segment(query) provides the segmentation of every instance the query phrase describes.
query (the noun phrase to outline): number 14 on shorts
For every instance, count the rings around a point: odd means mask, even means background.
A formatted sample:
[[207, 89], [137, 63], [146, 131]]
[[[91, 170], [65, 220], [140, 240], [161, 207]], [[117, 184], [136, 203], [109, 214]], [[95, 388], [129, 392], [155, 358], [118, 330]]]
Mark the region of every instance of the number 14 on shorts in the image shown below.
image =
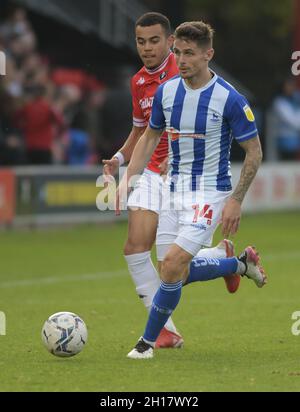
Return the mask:
[[207, 219], [207, 225], [211, 225], [213, 217], [213, 210], [212, 210], [210, 205], [204, 205], [204, 206], [201, 210], [199, 204], [196, 204], [191, 207], [195, 210], [195, 212], [193, 222], [193, 223], [197, 223], [199, 218], [203, 218]]

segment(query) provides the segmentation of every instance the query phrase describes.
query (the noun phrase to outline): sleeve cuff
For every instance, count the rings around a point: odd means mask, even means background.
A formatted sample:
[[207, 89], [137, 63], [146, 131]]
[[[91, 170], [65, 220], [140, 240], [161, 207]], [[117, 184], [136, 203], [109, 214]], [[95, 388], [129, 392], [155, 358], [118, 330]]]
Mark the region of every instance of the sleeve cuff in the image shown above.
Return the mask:
[[165, 129], [165, 125], [161, 125], [161, 126], [156, 125], [150, 120], [149, 124], [150, 128], [157, 130], [161, 130]]
[[249, 140], [256, 137], [257, 135], [258, 137], [258, 131], [256, 128], [255, 130], [251, 132], [235, 138], [238, 142], [241, 142]]
[[142, 127], [146, 127], [148, 124], [148, 123], [145, 119], [141, 119], [133, 117], [133, 124], [134, 126], [142, 128]]

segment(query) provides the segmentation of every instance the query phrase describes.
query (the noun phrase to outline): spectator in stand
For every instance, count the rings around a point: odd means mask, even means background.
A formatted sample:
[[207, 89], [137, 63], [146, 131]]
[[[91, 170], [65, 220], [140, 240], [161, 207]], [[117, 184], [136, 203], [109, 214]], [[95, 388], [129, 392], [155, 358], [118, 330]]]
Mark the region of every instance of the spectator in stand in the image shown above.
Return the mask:
[[297, 87], [295, 78], [290, 77], [285, 79], [281, 88], [281, 94], [274, 100], [273, 109], [277, 124], [277, 146], [280, 160], [300, 160], [300, 92]]
[[102, 114], [103, 106], [105, 102], [107, 93], [107, 88], [103, 88], [100, 90], [96, 90], [89, 93], [86, 97], [86, 101], [82, 108], [82, 112], [85, 117], [86, 126], [85, 129], [89, 135], [90, 143], [90, 149], [91, 155], [89, 156], [88, 163], [91, 164], [99, 164], [102, 158], [103, 154], [103, 141], [105, 140], [103, 134], [103, 118]]
[[[106, 100], [107, 94], [106, 86], [94, 76], [80, 69], [58, 68], [52, 71], [51, 77], [55, 85], [64, 91], [58, 102], [61, 111], [61, 103], [65, 102], [64, 96], [68, 98], [68, 95], [76, 95], [76, 91], [80, 93], [80, 97], [77, 101], [73, 98], [72, 104], [67, 108], [62, 108], [70, 126], [69, 137], [69, 147], [67, 151], [67, 162], [72, 164], [76, 163], [83, 164], [99, 164], [101, 157], [105, 151], [105, 144], [111, 151], [112, 142], [108, 139], [102, 139], [103, 135], [103, 127], [102, 114], [103, 106]], [[77, 153], [82, 150], [82, 157]], [[84, 150], [79, 148], [85, 146]]]
[[[63, 114], [65, 121], [68, 126], [72, 123], [76, 112], [77, 107], [82, 98], [80, 89], [74, 85], [66, 85], [56, 89], [53, 99], [53, 106], [55, 110], [59, 113]], [[53, 148], [52, 152], [53, 156], [53, 162], [56, 164], [63, 164], [68, 163], [68, 152], [71, 138], [70, 133], [70, 128], [62, 130], [61, 129], [61, 133], [58, 133], [53, 143]]]
[[[0, 164], [17, 164], [24, 163], [24, 152], [26, 152], [29, 164], [62, 164], [72, 162], [100, 164], [100, 154], [104, 149], [99, 143], [99, 136], [102, 136], [102, 107], [106, 97], [106, 86], [93, 75], [79, 68], [51, 67], [51, 56], [45, 56], [40, 54], [37, 48], [38, 39], [28, 18], [26, 10], [18, 6], [8, 9], [7, 18], [1, 16], [0, 29], [0, 50], [5, 51], [7, 59], [6, 65], [7, 75], [0, 78], [0, 93], [5, 97], [4, 102], [9, 100], [9, 114], [7, 105], [0, 102]], [[84, 157], [78, 157], [78, 152], [84, 147]], [[71, 127], [77, 124], [80, 116], [81, 127]], [[111, 146], [109, 139], [104, 139], [107, 146]], [[71, 161], [70, 153], [74, 154]]]
[[81, 166], [89, 164], [89, 159], [91, 155], [91, 140], [89, 135], [86, 131], [86, 116], [84, 111], [79, 111], [74, 118], [72, 123], [70, 127], [69, 136], [69, 142], [67, 156], [67, 160], [68, 164], [73, 165]]
[[24, 134], [28, 161], [30, 164], [39, 165], [47, 165], [52, 164], [52, 149], [54, 140], [58, 130], [62, 129], [65, 126], [63, 116], [57, 111], [53, 107], [45, 97], [45, 89], [41, 86], [36, 86], [31, 92], [32, 98], [23, 108], [16, 113], [16, 121], [18, 126]]
[[[132, 120], [130, 120], [132, 116], [132, 99], [130, 87], [130, 79], [134, 69], [128, 66], [120, 67], [115, 71], [111, 73], [114, 83], [107, 93], [105, 102], [101, 110], [103, 130], [101, 143], [101, 151], [104, 159], [111, 158], [118, 148], [122, 146], [124, 139], [124, 135], [129, 134], [132, 127]], [[121, 108], [120, 110], [116, 110], [116, 108]]]
[[14, 125], [14, 113], [21, 97], [23, 92], [22, 77], [18, 71], [15, 59], [12, 55], [11, 50], [8, 49], [8, 39], [11, 39], [14, 31], [15, 35], [20, 28], [7, 24], [0, 25], [0, 50], [6, 53], [6, 76], [0, 76], [0, 165], [9, 166], [26, 164], [25, 151], [23, 138], [19, 130]]
[[26, 10], [20, 7], [18, 7], [13, 9], [9, 16], [0, 27], [0, 34], [3, 39], [7, 41], [14, 35], [24, 35], [32, 33], [32, 29], [28, 19]]
[[1, 112], [0, 121], [0, 165], [8, 166], [25, 164], [25, 156], [24, 143], [22, 137], [20, 133], [17, 129], [13, 127], [13, 122], [14, 102], [11, 96], [3, 90], [0, 90], [0, 114]]

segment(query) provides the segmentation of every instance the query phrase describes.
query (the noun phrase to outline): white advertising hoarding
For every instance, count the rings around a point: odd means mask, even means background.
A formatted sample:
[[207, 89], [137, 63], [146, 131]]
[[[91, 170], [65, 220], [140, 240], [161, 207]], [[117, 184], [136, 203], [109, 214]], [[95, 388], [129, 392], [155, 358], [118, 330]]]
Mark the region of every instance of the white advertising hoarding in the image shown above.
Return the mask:
[[[243, 205], [243, 210], [249, 212], [272, 211], [300, 209], [300, 161], [299, 164], [295, 163], [285, 163], [263, 164], [260, 169], [247, 195]], [[241, 166], [234, 165], [232, 168], [233, 182], [233, 187], [235, 187], [239, 178]]]

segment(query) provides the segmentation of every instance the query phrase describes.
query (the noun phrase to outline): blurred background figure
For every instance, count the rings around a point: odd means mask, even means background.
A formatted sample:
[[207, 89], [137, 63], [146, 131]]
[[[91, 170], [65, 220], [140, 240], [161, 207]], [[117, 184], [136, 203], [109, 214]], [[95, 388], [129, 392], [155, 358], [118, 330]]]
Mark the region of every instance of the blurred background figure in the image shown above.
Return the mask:
[[13, 165], [20, 165], [25, 164], [26, 157], [25, 156], [25, 149], [23, 139], [20, 132], [14, 125], [13, 117], [14, 115], [14, 102], [10, 95], [1, 89], [0, 94], [0, 114], [1, 112], [0, 121], [0, 165], [6, 166]]
[[100, 145], [102, 158], [109, 158], [122, 146], [132, 127], [132, 100], [130, 86], [131, 77], [134, 72], [134, 68], [130, 66], [120, 66], [117, 71], [116, 68], [112, 74], [114, 81], [111, 85], [106, 94], [106, 98], [103, 105], [101, 114], [102, 118], [102, 129], [103, 133]]
[[[44, 4], [31, 0], [1, 0], [0, 33], [0, 50], [6, 52], [6, 76], [0, 76], [1, 105], [0, 110], [0, 127], [1, 143], [0, 166], [6, 164], [15, 165], [36, 162], [32, 157], [32, 150], [46, 149], [41, 162], [56, 165], [67, 165], [75, 161], [82, 165], [101, 164], [101, 159], [111, 157], [124, 139], [131, 127], [130, 77], [141, 67], [136, 52], [134, 25], [137, 18], [146, 11], [159, 11], [169, 16], [174, 28], [185, 20], [208, 20], [222, 35], [217, 37], [215, 44], [217, 59], [212, 67], [246, 96], [254, 108], [266, 160], [297, 160], [299, 156], [298, 98], [296, 91], [296, 81], [300, 88], [299, 78], [287, 80], [278, 97], [273, 101], [277, 81], [290, 69], [292, 50], [299, 50], [300, 0], [286, 0], [275, 4], [273, 0], [266, 0], [263, 4], [256, 0], [256, 8], [250, 9], [248, 2], [232, 2], [234, 13], [221, 13], [217, 0], [121, 0], [91, 0], [85, 3], [50, 0]], [[86, 154], [79, 160], [76, 155], [71, 162], [70, 154], [77, 145], [79, 132], [82, 140], [84, 135]], [[241, 151], [233, 142], [232, 161], [240, 161]], [[48, 120], [42, 125], [42, 118], [37, 120], [36, 115], [42, 107]], [[249, 39], [248, 26], [257, 27]], [[228, 44], [235, 44], [234, 51], [228, 55]], [[273, 76], [268, 75], [275, 67], [276, 71]], [[271, 111], [275, 117], [268, 121]], [[259, 57], [260, 65], [256, 65]]]
[[[130, 77], [141, 67], [136, 52], [134, 33], [134, 23], [141, 14], [149, 10], [161, 12], [169, 16], [174, 28], [184, 20], [208, 20], [223, 35], [217, 37], [215, 44], [217, 59], [212, 67], [248, 98], [255, 112], [266, 161], [299, 159], [299, 132], [298, 119], [300, 76], [285, 81], [279, 95], [273, 100], [277, 83], [290, 68], [292, 51], [300, 49], [300, 0], [286, 0], [275, 4], [273, 0], [265, 0], [264, 5], [256, 0], [256, 10], [249, 8], [248, 2], [232, 2], [234, 13], [225, 14], [221, 12], [217, 1], [207, 0], [134, 0], [91, 0], [85, 3], [50, 0], [43, 5], [33, 0], [1, 0], [0, 33], [0, 50], [6, 52], [6, 76], [0, 76], [0, 127], [1, 143], [0, 165], [30, 164], [34, 161], [31, 155], [34, 134], [36, 138], [35, 150], [39, 150], [41, 145], [46, 145], [48, 154], [42, 163], [57, 165], [67, 165], [75, 161], [82, 165], [101, 164], [102, 158], [110, 158], [131, 128]], [[78, 132], [85, 141], [85, 155], [79, 160], [77, 156], [71, 161], [70, 154], [78, 143]], [[50, 113], [47, 126], [39, 124], [35, 114], [43, 107]], [[232, 161], [241, 161], [239, 148], [233, 142]], [[234, 53], [228, 54], [228, 44], [235, 44]], [[249, 39], [248, 26], [257, 27]], [[274, 76], [268, 75], [273, 70]]]
[[[103, 153], [115, 149], [110, 149], [112, 145], [109, 139], [104, 137], [102, 121], [102, 109], [106, 96], [106, 86], [95, 73], [82, 68], [77, 58], [82, 55], [82, 46], [78, 51], [78, 56], [74, 55], [70, 62], [65, 63], [64, 58], [55, 56], [57, 51], [63, 53], [70, 44], [69, 39], [63, 39], [61, 45], [57, 38], [47, 46], [49, 35], [43, 36], [43, 23], [42, 18], [8, 0], [1, 4], [0, 33], [0, 50], [6, 53], [6, 76], [0, 76], [0, 166], [27, 164], [39, 165], [76, 164], [80, 165], [99, 164]], [[49, 21], [52, 30], [53, 22]]]
[[281, 160], [300, 160], [300, 91], [298, 91], [295, 77], [289, 77], [282, 82], [281, 91], [279, 95], [275, 99], [273, 104], [274, 116], [277, 124], [276, 131], [277, 146], [279, 158]]
[[45, 88], [41, 85], [34, 85], [32, 89], [28, 90], [28, 100], [25, 104], [15, 115], [16, 120], [15, 123], [22, 132], [25, 139], [25, 144], [28, 163], [34, 165], [47, 165], [52, 164], [52, 151], [54, 140], [59, 130], [64, 127], [64, 121], [61, 113], [55, 110], [51, 103], [47, 100]]

